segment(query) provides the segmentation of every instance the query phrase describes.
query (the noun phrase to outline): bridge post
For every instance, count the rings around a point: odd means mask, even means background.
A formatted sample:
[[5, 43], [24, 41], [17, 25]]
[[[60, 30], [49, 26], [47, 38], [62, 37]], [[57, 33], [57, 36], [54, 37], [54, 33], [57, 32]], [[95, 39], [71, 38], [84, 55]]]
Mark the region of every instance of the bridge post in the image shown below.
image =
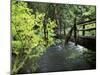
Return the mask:
[[[85, 31], [83, 30], [82, 34], [84, 37], [85, 35]], [[84, 29], [85, 29], [85, 25], [83, 25], [83, 29]]]
[[77, 31], [76, 22], [76, 18], [75, 16], [74, 23], [74, 38], [75, 44], [77, 47]]

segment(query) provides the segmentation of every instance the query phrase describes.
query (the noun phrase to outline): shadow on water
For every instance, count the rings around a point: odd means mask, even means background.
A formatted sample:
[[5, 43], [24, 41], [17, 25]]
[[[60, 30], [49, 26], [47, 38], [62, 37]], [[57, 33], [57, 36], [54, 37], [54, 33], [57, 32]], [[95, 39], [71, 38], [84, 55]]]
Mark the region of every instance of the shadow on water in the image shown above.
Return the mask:
[[42, 57], [41, 57], [39, 61], [38, 60], [39, 67], [36, 72], [40, 73], [45, 72], [50, 72], [65, 71], [79, 70], [83, 70], [94, 69], [96, 68], [96, 56], [95, 52], [93, 52], [79, 45], [75, 46], [74, 43], [70, 42], [65, 46], [67, 47], [62, 47], [62, 45], [57, 45], [49, 47]]

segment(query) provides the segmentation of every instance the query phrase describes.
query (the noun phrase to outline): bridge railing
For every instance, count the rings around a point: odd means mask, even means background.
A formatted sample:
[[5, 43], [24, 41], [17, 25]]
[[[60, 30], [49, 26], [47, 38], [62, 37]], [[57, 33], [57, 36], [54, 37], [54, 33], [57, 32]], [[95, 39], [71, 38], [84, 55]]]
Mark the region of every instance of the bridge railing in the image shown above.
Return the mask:
[[91, 19], [93, 20], [90, 20], [82, 22], [78, 22], [76, 26], [76, 27], [81, 26], [82, 26], [82, 29], [77, 29], [78, 32], [82, 31], [82, 36], [85, 36], [85, 32], [87, 31], [91, 31], [96, 30], [96, 26], [91, 28], [86, 28], [86, 25], [91, 25], [96, 23], [96, 19]]
[[[96, 26], [91, 28], [86, 28], [86, 25], [91, 25], [95, 23], [96, 23], [96, 19], [94, 19], [82, 22], [78, 22], [77, 24], [76, 19], [75, 17], [74, 22], [74, 30], [73, 28], [74, 32], [74, 41], [76, 46], [77, 44], [78, 36], [85, 36], [85, 32], [87, 31], [91, 31], [96, 30]], [[82, 28], [80, 29], [78, 29], [78, 26], [82, 26]], [[79, 35], [80, 30], [82, 33], [82, 35]]]

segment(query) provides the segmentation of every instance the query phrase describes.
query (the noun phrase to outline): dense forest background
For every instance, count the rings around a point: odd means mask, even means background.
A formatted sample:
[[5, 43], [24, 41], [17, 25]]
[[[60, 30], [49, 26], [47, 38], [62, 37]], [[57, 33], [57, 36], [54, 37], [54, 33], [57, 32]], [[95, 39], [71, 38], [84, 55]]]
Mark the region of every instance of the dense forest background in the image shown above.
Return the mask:
[[[96, 8], [97, 7], [88, 5], [89, 6], [84, 5], [80, 5], [64, 4], [43, 3], [35, 2], [20, 2], [13, 0], [12, 1], [12, 19], [11, 24], [12, 22], [12, 74], [20, 73], [20, 71], [24, 69], [28, 66], [31, 71], [31, 72], [35, 72], [38, 67], [37, 61], [38, 61], [42, 54], [43, 55], [45, 53], [46, 49], [52, 45], [59, 43], [63, 43], [64, 39], [63, 40], [59, 39], [54, 38], [58, 36], [55, 35], [61, 35], [65, 36], [67, 35], [69, 30], [70, 30], [74, 23], [74, 19], [76, 18], [76, 22], [82, 22], [97, 18], [96, 17]], [[95, 29], [94, 31], [86, 32], [85, 36], [95, 36]], [[86, 28], [92, 28], [96, 27], [95, 24], [90, 25], [90, 24], [85, 27]], [[79, 25], [79, 29], [82, 29], [81, 25], [80, 27]], [[80, 32], [79, 35], [82, 35], [82, 32]]]

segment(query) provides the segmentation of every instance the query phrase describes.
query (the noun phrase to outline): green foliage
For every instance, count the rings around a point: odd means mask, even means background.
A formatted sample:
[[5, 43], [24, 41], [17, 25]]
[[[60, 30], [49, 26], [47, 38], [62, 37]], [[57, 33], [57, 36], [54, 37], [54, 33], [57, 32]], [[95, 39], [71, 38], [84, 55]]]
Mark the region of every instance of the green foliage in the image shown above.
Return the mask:
[[[28, 68], [29, 69], [30, 67], [31, 71], [31, 72], [35, 72], [38, 67], [38, 66], [37, 62], [41, 55], [43, 55], [43, 54], [49, 46], [55, 43], [59, 43], [62, 41], [58, 39], [56, 40], [52, 37], [55, 36], [60, 29], [62, 34], [63, 32], [64, 34], [64, 30], [67, 34], [70, 28], [70, 27], [74, 25], [74, 20], [76, 16], [76, 18], [77, 22], [91, 20], [89, 19], [93, 19], [97, 16], [94, 15], [96, 14], [95, 10], [95, 6], [91, 6], [77, 5], [71, 5], [67, 4], [67, 5], [58, 4], [40, 3], [22, 2], [18, 2], [14, 0], [12, 0], [12, 54], [15, 54], [16, 56], [13, 55], [14, 60], [11, 61], [13, 61], [12, 68], [12, 73], [15, 74]], [[87, 25], [86, 28], [96, 27], [95, 26], [95, 25]], [[45, 33], [47, 33], [47, 39], [43, 38], [45, 37]], [[91, 33], [86, 33], [89, 34], [94, 34], [94, 32], [89, 32]], [[46, 23], [44, 24], [44, 21], [46, 21]], [[46, 25], [46, 28], [43, 26]], [[58, 31], [55, 30], [59, 29], [58, 30]], [[43, 31], [46, 30], [46, 32]], [[48, 41], [48, 45], [47, 43]]]
[[[12, 73], [15, 74], [19, 72], [19, 70], [23, 70], [26, 65], [30, 62], [32, 62], [32, 64], [28, 67], [31, 67], [33, 73], [36, 70], [37, 66], [37, 61], [38, 59], [45, 51], [47, 47], [54, 43], [54, 41], [52, 40], [54, 40], [52, 36], [54, 35], [54, 30], [52, 29], [56, 27], [56, 25], [55, 21], [51, 21], [49, 17], [47, 20], [47, 29], [49, 33], [48, 34], [48, 38], [49, 36], [48, 43], [49, 43], [46, 47], [45, 44], [46, 44], [44, 40], [44, 36], [43, 33], [44, 35], [43, 26], [43, 20], [45, 20], [44, 15], [45, 17], [45, 13], [40, 13], [36, 12], [35, 14], [32, 14], [33, 11], [27, 7], [27, 3], [23, 2], [17, 2], [14, 0], [12, 0], [12, 54], [13, 52], [16, 56], [14, 60], [11, 60], [15, 63], [12, 64]], [[35, 27], [37, 26], [38, 28]]]
[[44, 3], [36, 3], [32, 2], [34, 3], [29, 3], [29, 7], [33, 9], [35, 11], [46, 13], [47, 13], [47, 16], [51, 18], [53, 21], [55, 19], [58, 29], [62, 30], [59, 32], [63, 33], [65, 31], [67, 33], [69, 27], [73, 26], [75, 17], [76, 17], [76, 21], [78, 22], [85, 21], [96, 18], [96, 7], [95, 6], [87, 5], [88, 6], [82, 5], [77, 5], [65, 4], [67, 5], [62, 4], [58, 4]]

